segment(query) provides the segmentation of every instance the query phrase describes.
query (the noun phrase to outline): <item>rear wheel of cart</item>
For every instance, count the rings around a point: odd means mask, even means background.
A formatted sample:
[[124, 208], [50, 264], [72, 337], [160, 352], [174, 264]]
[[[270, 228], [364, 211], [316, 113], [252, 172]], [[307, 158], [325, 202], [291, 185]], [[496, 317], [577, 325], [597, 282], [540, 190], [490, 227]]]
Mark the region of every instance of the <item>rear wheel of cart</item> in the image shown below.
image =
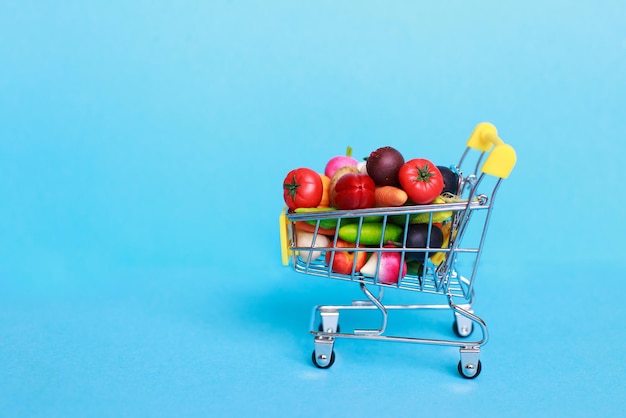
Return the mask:
[[472, 332], [473, 331], [473, 327], [471, 322], [467, 322], [463, 324], [459, 323], [459, 321], [455, 320], [453, 324], [453, 330], [456, 335], [461, 338], [465, 338], [469, 336]]
[[335, 355], [334, 351], [335, 350], [331, 351], [330, 358], [328, 359], [324, 358], [323, 355], [316, 355], [315, 349], [312, 353], [312, 361], [315, 366], [321, 369], [327, 369], [331, 367], [334, 363], [335, 359]]
[[459, 361], [457, 369], [458, 369], [459, 374], [463, 377], [467, 379], [473, 379], [477, 377], [481, 372], [482, 367], [481, 362], [479, 359], [476, 365], [475, 369], [474, 371], [472, 366], [472, 368], [467, 370], [468, 371], [464, 371], [461, 360]]

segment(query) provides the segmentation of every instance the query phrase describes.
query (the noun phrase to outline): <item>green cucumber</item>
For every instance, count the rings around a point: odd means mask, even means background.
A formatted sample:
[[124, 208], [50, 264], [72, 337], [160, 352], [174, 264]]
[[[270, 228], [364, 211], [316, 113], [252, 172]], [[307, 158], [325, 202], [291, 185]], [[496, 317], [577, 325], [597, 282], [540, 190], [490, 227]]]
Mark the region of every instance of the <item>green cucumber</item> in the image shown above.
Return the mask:
[[[372, 223], [368, 222], [361, 225], [359, 243], [365, 245], [380, 245], [382, 240], [383, 245], [388, 241], [399, 241], [402, 235], [403, 229], [397, 225], [388, 223], [384, 229], [384, 237], [383, 234], [383, 223]], [[359, 231], [359, 223], [343, 225], [339, 228], [338, 236], [345, 241], [350, 242], [356, 242]]]

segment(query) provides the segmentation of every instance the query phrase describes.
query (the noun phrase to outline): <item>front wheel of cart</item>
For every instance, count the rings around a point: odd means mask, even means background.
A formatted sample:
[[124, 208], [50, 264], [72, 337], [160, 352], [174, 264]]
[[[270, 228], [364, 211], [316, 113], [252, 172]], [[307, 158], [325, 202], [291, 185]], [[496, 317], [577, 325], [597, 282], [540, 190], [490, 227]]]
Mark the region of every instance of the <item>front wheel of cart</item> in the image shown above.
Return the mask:
[[325, 355], [321, 354], [317, 355], [315, 349], [312, 353], [312, 361], [314, 365], [318, 368], [323, 369], [327, 369], [331, 367], [334, 363], [335, 359], [335, 355], [334, 351], [335, 350], [331, 351], [330, 357], [326, 357]]
[[458, 371], [460, 375], [464, 378], [469, 379], [473, 379], [477, 377], [481, 373], [482, 365], [479, 359], [476, 366], [467, 364], [464, 368], [461, 361], [459, 361], [458, 366]]
[[319, 368], [326, 369], [332, 366], [335, 360], [334, 345], [334, 338], [327, 337], [318, 335], [314, 338], [315, 348], [312, 355], [312, 359], [315, 366]]

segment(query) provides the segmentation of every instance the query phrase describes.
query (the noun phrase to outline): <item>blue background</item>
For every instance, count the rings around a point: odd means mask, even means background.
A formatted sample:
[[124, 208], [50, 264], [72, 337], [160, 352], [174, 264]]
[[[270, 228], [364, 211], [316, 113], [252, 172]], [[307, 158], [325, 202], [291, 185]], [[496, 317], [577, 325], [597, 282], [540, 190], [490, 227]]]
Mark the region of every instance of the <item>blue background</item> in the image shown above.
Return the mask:
[[[0, 413], [3, 417], [132, 416], [422, 416], [618, 416], [626, 409], [623, 287], [623, 157], [626, 134], [626, 4], [621, 1], [524, 1], [356, 2], [164, 1], [24, 1], [0, 1]], [[327, 159], [351, 146], [358, 158], [383, 145], [445, 164], [456, 162], [473, 127], [480, 121], [494, 122], [502, 138], [517, 149], [518, 163], [499, 195], [477, 282], [476, 312], [487, 321], [491, 337], [481, 354], [483, 374], [468, 382], [456, 372], [457, 348], [345, 340], [336, 342], [337, 361], [330, 370], [316, 370], [309, 360], [314, 341], [307, 331], [314, 304], [346, 302], [360, 295], [354, 285], [300, 275], [281, 265], [277, 222], [282, 203], [281, 183], [288, 170], [305, 165], [322, 171]], [[452, 317], [430, 316], [420, 322], [400, 318], [396, 329], [449, 328]]]

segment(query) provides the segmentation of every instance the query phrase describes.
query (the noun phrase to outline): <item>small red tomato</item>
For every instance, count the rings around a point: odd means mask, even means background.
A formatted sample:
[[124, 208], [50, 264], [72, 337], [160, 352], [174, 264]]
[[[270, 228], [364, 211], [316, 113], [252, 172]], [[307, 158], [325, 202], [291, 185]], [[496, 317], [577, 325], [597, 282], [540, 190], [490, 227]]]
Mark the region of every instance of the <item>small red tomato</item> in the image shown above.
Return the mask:
[[375, 184], [372, 178], [365, 174], [360, 174], [350, 173], [342, 176], [337, 182], [335, 186], [335, 206], [339, 209], [361, 209], [374, 207], [375, 201]]
[[413, 202], [417, 204], [429, 204], [442, 192], [444, 185], [442, 174], [435, 164], [428, 160], [417, 158], [406, 162], [400, 169], [398, 173], [398, 178], [402, 188]]
[[319, 174], [314, 170], [307, 168], [297, 168], [288, 173], [283, 183], [284, 201], [290, 209], [317, 207], [320, 203], [322, 199], [324, 189], [322, 180]]

